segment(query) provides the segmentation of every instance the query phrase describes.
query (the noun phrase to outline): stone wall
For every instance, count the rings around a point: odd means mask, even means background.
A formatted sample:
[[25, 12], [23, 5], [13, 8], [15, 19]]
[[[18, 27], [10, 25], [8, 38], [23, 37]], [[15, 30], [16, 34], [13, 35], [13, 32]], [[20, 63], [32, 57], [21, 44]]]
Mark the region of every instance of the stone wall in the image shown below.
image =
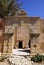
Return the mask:
[[4, 38], [4, 33], [5, 23], [4, 19], [0, 19], [0, 52], [3, 52], [3, 48]]
[[28, 47], [28, 43], [30, 39], [30, 34], [29, 27], [26, 25], [25, 24], [17, 26], [15, 32], [16, 30], [16, 35], [14, 32], [15, 36], [15, 41], [17, 42], [15, 42], [17, 49], [18, 47], [19, 41], [20, 41], [24, 42], [21, 44], [23, 44], [23, 48], [26, 47], [27, 48]]
[[[28, 14], [24, 12], [26, 11], [19, 11], [21, 12], [17, 14], [19, 15], [13, 16], [9, 16], [5, 17], [5, 25], [4, 38], [5, 36], [4, 41], [4, 50], [3, 48], [4, 53], [9, 52], [7, 53], [11, 53], [13, 48], [19, 48], [19, 41], [23, 42], [22, 43], [22, 48], [29, 48], [29, 44], [27, 43], [30, 43], [31, 47], [30, 48], [32, 54], [36, 53], [34, 54], [40, 53], [44, 53], [44, 20], [42, 19], [39, 18], [41, 17], [30, 17], [25, 14]], [[6, 39], [7, 36], [7, 41]], [[11, 40], [12, 37], [12, 42]], [[0, 31], [2, 31], [1, 29]], [[23, 13], [22, 14], [22, 12], [23, 12]], [[23, 17], [23, 15], [24, 15], [24, 16]], [[3, 28], [4, 28], [4, 27], [3, 26]], [[1, 33], [0, 32], [0, 34], [1, 34]], [[3, 35], [2, 36], [3, 38]], [[0, 38], [1, 38], [1, 37], [0, 36]], [[29, 41], [30, 41], [31, 42], [29, 42]], [[1, 48], [1, 47], [0, 46], [0, 48]], [[6, 51], [6, 49], [7, 49], [7, 50]]]
[[12, 53], [12, 50], [14, 46], [14, 34], [10, 34], [8, 35], [9, 34], [5, 35], [4, 46], [3, 53]]

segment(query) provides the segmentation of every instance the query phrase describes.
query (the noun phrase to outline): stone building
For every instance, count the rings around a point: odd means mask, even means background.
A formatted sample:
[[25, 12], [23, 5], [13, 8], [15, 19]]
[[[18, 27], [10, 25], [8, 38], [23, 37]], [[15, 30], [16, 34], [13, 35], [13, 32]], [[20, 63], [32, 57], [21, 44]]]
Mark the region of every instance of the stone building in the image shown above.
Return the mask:
[[[29, 48], [30, 52], [30, 53], [35, 54], [40, 53], [40, 54], [44, 53], [44, 19], [42, 19], [39, 17], [30, 17], [26, 14], [28, 13], [23, 10], [20, 10], [20, 12], [19, 10], [15, 16], [11, 16], [7, 17], [9, 16], [5, 17], [5, 23], [3, 24], [2, 25], [4, 31], [3, 32], [3, 36], [2, 41], [3, 39], [2, 45], [3, 43], [2, 47], [3, 45], [3, 53], [12, 53], [12, 49], [15, 48], [13, 49], [21, 48], [26, 49], [24, 48]], [[0, 26], [0, 30], [1, 32], [2, 27], [1, 29], [1, 24]], [[1, 46], [0, 48], [2, 49]], [[2, 20], [1, 22], [3, 22]], [[4, 24], [4, 28], [3, 26]], [[0, 34], [1, 34], [2, 33], [0, 33]], [[1, 39], [0, 38], [0, 40], [1, 40]], [[2, 51], [2, 50], [1, 49], [1, 51]]]

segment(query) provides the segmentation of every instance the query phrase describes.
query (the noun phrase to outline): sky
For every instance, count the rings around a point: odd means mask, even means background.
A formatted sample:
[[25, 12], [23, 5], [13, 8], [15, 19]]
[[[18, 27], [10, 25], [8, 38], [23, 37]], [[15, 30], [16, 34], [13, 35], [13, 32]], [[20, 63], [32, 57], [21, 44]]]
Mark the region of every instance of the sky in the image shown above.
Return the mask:
[[28, 14], [30, 16], [37, 16], [43, 19], [44, 19], [44, 0], [19, 0], [23, 3], [22, 7]]

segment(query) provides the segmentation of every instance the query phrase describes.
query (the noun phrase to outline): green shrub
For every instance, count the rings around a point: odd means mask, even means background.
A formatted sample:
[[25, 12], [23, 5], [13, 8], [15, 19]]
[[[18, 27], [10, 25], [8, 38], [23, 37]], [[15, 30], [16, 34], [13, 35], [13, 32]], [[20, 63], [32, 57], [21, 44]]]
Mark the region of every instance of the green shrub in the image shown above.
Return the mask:
[[37, 57], [33, 57], [32, 56], [31, 61], [37, 62], [37, 60], [38, 62]]
[[41, 56], [43, 62], [44, 60], [44, 56], [42, 55]]
[[40, 62], [44, 61], [44, 56], [42, 55], [36, 54], [38, 55], [36, 55], [32, 57], [31, 56], [31, 61], [36, 62]]

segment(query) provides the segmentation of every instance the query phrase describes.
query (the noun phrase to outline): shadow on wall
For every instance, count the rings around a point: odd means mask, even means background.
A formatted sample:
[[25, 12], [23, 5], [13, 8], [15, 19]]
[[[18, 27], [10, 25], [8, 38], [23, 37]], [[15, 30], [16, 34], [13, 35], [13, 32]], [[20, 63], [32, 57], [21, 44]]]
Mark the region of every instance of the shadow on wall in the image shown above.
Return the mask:
[[30, 50], [19, 50], [17, 51], [23, 52], [30, 53]]

